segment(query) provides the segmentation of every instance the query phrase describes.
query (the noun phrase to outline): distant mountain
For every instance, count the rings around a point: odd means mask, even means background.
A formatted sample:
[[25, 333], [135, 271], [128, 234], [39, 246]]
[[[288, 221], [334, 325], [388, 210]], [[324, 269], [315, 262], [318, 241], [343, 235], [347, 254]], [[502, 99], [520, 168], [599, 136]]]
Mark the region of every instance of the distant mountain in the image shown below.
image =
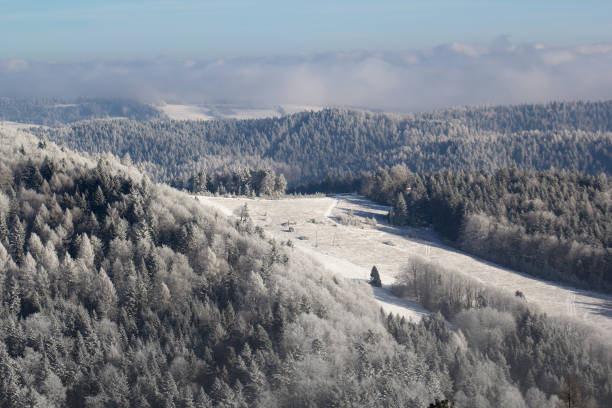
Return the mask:
[[132, 100], [110, 99], [88, 99], [66, 100], [52, 98], [16, 99], [0, 97], [0, 121], [7, 121], [39, 125], [54, 126], [90, 119], [123, 118], [138, 120], [160, 119], [166, 116], [161, 112], [149, 105]]
[[204, 170], [217, 169], [227, 166], [269, 167], [284, 175], [292, 184], [374, 170], [378, 167], [404, 163], [411, 171], [422, 173], [448, 169], [457, 170], [480, 169], [488, 170], [511, 167], [539, 170], [558, 169], [575, 169], [588, 174], [612, 173], [612, 101], [602, 102], [581, 102], [489, 107], [465, 107], [427, 113], [402, 116], [332, 109], [315, 112], [304, 112], [278, 118], [251, 120], [187, 121], [137, 121], [123, 120], [78, 122], [62, 128], [43, 131], [50, 139], [76, 149], [93, 153], [110, 152], [120, 156], [129, 155], [134, 162], [141, 163], [157, 180], [169, 180]]

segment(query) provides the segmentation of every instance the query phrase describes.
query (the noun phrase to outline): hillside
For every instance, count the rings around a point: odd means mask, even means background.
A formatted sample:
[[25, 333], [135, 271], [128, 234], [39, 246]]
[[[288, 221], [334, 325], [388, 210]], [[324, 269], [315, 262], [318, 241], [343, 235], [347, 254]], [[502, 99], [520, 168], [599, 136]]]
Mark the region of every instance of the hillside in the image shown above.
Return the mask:
[[160, 119], [166, 116], [149, 105], [132, 100], [112, 99], [84, 99], [68, 100], [52, 98], [40, 98], [20, 99], [0, 97], [0, 121], [10, 121], [35, 125], [58, 126], [63, 124], [92, 119], [125, 118], [136, 120], [143, 120]]
[[[322, 274], [308, 259], [288, 257], [285, 249], [263, 238], [250, 225], [236, 225], [202, 210], [195, 200], [162, 186], [153, 185], [135, 171], [121, 166], [111, 158], [94, 162], [51, 146], [39, 147], [34, 139], [12, 133], [2, 137], [2, 241], [1, 298], [3, 306], [0, 352], [0, 400], [3, 408], [44, 404], [63, 406], [211, 406], [287, 406], [310, 401], [314, 405], [328, 405], [335, 401], [359, 401], [372, 406], [385, 390], [394, 390], [394, 403], [422, 405], [441, 393], [440, 384], [416, 376], [416, 367], [427, 369], [423, 358], [405, 352], [383, 328], [376, 305], [362, 301], [364, 288]], [[353, 376], [360, 364], [379, 368]]]
[[0, 403], [3, 407], [50, 406], [87, 407], [107, 406], [230, 407], [257, 406], [391, 406], [424, 407], [435, 398], [452, 398], [461, 406], [554, 407], [567, 389], [578, 390], [583, 401], [609, 405], [612, 401], [612, 348], [592, 330], [570, 322], [548, 317], [516, 298], [484, 291], [490, 305], [469, 305], [445, 314], [452, 327], [439, 315], [424, 316], [418, 324], [383, 314], [372, 300], [369, 285], [353, 283], [328, 272], [325, 268], [266, 235], [245, 213], [239, 220], [225, 218], [181, 192], [149, 182], [147, 177], [107, 155], [93, 159], [15, 131], [0, 130], [0, 303]]
[[461, 108], [429, 113], [399, 116], [332, 109], [315, 112], [304, 112], [278, 118], [254, 120], [188, 121], [161, 121], [141, 122], [125, 120], [81, 122], [58, 129], [44, 131], [51, 140], [75, 149], [95, 153], [111, 152], [121, 157], [128, 154], [134, 162], [141, 163], [154, 179], [169, 181], [179, 177], [187, 178], [194, 173], [228, 167], [270, 168], [284, 175], [290, 183], [297, 184], [329, 177], [333, 178], [350, 174], [357, 176], [362, 171], [374, 171], [377, 167], [404, 164], [414, 172], [430, 172], [442, 169], [462, 170], [475, 169], [491, 170], [512, 167], [540, 170], [556, 169], [575, 169], [588, 174], [612, 173], [612, 102], [577, 103]]

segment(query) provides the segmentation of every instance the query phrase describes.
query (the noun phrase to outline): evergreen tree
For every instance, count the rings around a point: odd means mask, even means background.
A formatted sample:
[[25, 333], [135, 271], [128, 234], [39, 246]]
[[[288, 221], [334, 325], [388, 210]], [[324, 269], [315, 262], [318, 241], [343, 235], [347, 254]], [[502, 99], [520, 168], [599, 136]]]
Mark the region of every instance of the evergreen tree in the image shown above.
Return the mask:
[[23, 262], [24, 258], [24, 247], [25, 243], [26, 235], [25, 229], [22, 223], [19, 219], [15, 217], [11, 223], [11, 230], [9, 236], [9, 250], [10, 254], [15, 262], [19, 265]]
[[246, 222], [250, 219], [249, 208], [248, 210], [248, 206], [246, 203], [241, 207], [239, 215], [241, 224], [242, 223]]
[[275, 190], [276, 181], [273, 172], [269, 170], [265, 170], [260, 182], [257, 190], [259, 195], [267, 196], [272, 195]]
[[277, 193], [281, 194], [284, 194], [286, 190], [287, 186], [287, 181], [284, 176], [285, 175], [281, 174], [276, 178], [275, 182], [275, 186], [274, 189]]
[[8, 243], [10, 235], [9, 231], [4, 214], [0, 214], [0, 243], [4, 245], [5, 247], [9, 246]]
[[191, 181], [190, 191], [196, 194], [203, 193], [207, 191], [207, 177], [206, 172], [202, 171], [192, 176]]
[[407, 206], [404, 195], [401, 191], [398, 192], [394, 207], [394, 215], [393, 222], [397, 224], [402, 225], [406, 222], [408, 214]]
[[369, 283], [373, 286], [378, 287], [382, 287], [382, 284], [378, 270], [374, 265], [371, 270]]
[[429, 408], [454, 408], [455, 404], [446, 399], [442, 400], [440, 400], [436, 398], [434, 403], [429, 403]]
[[102, 189], [99, 185], [97, 188], [94, 196], [92, 208], [96, 216], [103, 216], [106, 208], [106, 198]]

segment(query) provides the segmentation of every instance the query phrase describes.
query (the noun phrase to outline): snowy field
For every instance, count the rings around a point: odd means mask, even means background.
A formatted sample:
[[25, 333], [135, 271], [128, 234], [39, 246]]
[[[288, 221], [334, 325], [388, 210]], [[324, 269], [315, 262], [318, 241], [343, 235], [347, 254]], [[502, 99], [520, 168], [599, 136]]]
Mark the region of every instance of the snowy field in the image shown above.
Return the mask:
[[[413, 319], [419, 319], [426, 311], [417, 304], [393, 296], [388, 289], [411, 255], [419, 255], [446, 266], [456, 269], [477, 280], [513, 293], [518, 289], [524, 293], [526, 300], [551, 316], [569, 316], [598, 327], [612, 335], [612, 296], [580, 290], [531, 277], [476, 258], [443, 245], [428, 231], [388, 225], [384, 220], [388, 207], [377, 205], [362, 197], [354, 195], [344, 195], [333, 197], [311, 198], [293, 198], [277, 200], [210, 197], [198, 196], [199, 201], [225, 215], [231, 215], [246, 203], [253, 221], [264, 228], [268, 234], [282, 241], [291, 240], [297, 249], [312, 256], [331, 272], [356, 281], [366, 282], [373, 264], [379, 270], [384, 288], [374, 290], [373, 295], [386, 311], [400, 314]], [[335, 220], [339, 215], [348, 218], [349, 209], [353, 213], [351, 225], [341, 225]]]
[[35, 127], [47, 128], [47, 126], [26, 123], [22, 123], [7, 121], [0, 121], [0, 129], [11, 129], [22, 130], [26, 130], [30, 128]]
[[235, 105], [207, 105], [171, 104], [163, 104], [155, 107], [174, 120], [203, 120], [226, 119], [255, 119], [279, 117], [286, 114], [291, 114], [304, 111], [317, 111], [323, 108], [318, 106], [298, 105], [286, 105], [271, 107], [246, 107]]
[[166, 105], [155, 106], [160, 110], [169, 118], [175, 120], [211, 120], [215, 118], [209, 114], [209, 110], [199, 106], [194, 105], [164, 104]]

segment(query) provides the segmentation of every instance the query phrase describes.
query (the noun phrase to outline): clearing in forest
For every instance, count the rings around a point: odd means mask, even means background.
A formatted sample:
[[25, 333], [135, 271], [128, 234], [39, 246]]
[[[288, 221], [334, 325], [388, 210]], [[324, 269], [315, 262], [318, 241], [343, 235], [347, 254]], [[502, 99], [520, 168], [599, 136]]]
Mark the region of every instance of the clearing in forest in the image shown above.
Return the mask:
[[374, 288], [373, 294], [384, 310], [418, 320], [426, 311], [416, 303], [394, 297], [388, 289], [411, 255], [418, 255], [459, 271], [479, 281], [508, 291], [513, 294], [519, 289], [525, 296], [526, 300], [551, 316], [569, 316], [598, 327], [612, 334], [612, 296], [577, 289], [525, 275], [476, 258], [444, 245], [430, 231], [389, 225], [385, 220], [388, 207], [376, 204], [363, 197], [355, 195], [339, 195], [334, 197], [270, 199], [229, 198], [197, 196], [201, 202], [218, 210], [222, 215], [233, 215], [246, 203], [253, 222], [279, 241], [291, 240], [296, 248], [310, 255], [332, 272], [353, 280], [363, 282], [368, 280], [372, 266], [376, 265], [381, 277], [383, 288]]

